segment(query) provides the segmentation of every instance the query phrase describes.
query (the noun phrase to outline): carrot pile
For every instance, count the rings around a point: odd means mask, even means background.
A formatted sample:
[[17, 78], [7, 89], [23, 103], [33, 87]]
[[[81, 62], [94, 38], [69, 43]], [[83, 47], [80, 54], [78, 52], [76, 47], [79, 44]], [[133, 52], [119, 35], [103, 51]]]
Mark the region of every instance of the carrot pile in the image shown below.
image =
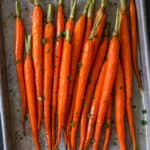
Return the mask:
[[[137, 29], [136, 6], [134, 0], [130, 0], [129, 10], [125, 0], [120, 0], [120, 6], [117, 10], [115, 23], [112, 34], [110, 34], [110, 25], [107, 21], [107, 0], [102, 0], [94, 18], [94, 7], [97, 0], [85, 0], [84, 8], [81, 15], [77, 21], [75, 21], [77, 6], [77, 0], [71, 0], [70, 14], [69, 18], [65, 21], [64, 7], [64, 0], [57, 0], [56, 28], [55, 30], [54, 9], [53, 4], [49, 2], [46, 18], [46, 23], [44, 23], [44, 14], [40, 0], [34, 0], [34, 8], [32, 18], [32, 33], [25, 37], [25, 30], [23, 21], [21, 18], [21, 9], [18, 1], [16, 1], [16, 22], [15, 45], [15, 54], [16, 68], [18, 77], [18, 81], [22, 103], [22, 123], [23, 131], [25, 131], [25, 118], [28, 105], [28, 110], [35, 149], [38, 150], [43, 149], [40, 145], [38, 136], [42, 122], [44, 118], [44, 124], [47, 147], [48, 150], [56, 150], [60, 144], [61, 138], [64, 134], [64, 142], [69, 150], [87, 150], [92, 143], [92, 150], [98, 150], [102, 139], [102, 134], [103, 128], [105, 133], [101, 148], [102, 150], [106, 150], [109, 148], [112, 126], [112, 117], [114, 113], [117, 134], [120, 150], [127, 150], [126, 136], [125, 119], [126, 116], [131, 137], [133, 150], [137, 149], [136, 135], [134, 123], [134, 117], [132, 109], [133, 87], [133, 69], [140, 89], [143, 90], [142, 82], [138, 66], [137, 51]], [[77, 143], [77, 138], [79, 138], [79, 146]], [[79, 128], [79, 137], [78, 135]]]

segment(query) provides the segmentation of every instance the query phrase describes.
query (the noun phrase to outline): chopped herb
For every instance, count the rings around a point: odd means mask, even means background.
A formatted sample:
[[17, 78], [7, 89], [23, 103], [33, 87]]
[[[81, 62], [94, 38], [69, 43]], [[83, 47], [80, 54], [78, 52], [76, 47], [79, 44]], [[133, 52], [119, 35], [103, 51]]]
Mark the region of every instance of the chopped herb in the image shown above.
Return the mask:
[[142, 110], [142, 113], [145, 114], [147, 113], [147, 110]]
[[71, 75], [70, 77], [69, 75], [67, 78], [68, 81], [71, 81], [72, 79]]
[[109, 126], [107, 122], [104, 123], [104, 128], [107, 129], [105, 128], [109, 128]]
[[147, 126], [147, 121], [145, 120], [141, 120], [141, 125], [145, 126], [146, 124]]
[[46, 43], [46, 39], [44, 37], [42, 40], [42, 44], [45, 45]]
[[82, 62], [79, 62], [78, 65], [79, 70], [82, 66], [83, 65]]
[[49, 53], [50, 51], [49, 47], [46, 51], [46, 53]]
[[71, 128], [75, 127], [75, 122], [71, 122], [70, 125]]
[[88, 118], [89, 120], [92, 116], [92, 114], [90, 113], [88, 113]]
[[135, 109], [136, 109], [136, 105], [133, 105], [132, 108]]
[[17, 61], [16, 59], [16, 64], [20, 64], [22, 62], [19, 58]]
[[63, 37], [67, 36], [66, 35], [66, 32], [62, 32], [61, 35]]

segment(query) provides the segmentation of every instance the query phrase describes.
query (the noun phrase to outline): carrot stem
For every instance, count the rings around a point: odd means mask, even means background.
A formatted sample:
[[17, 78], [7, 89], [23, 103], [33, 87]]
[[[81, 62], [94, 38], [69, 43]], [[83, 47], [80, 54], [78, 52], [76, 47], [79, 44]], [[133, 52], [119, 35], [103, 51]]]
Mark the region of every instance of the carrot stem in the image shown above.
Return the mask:
[[16, 4], [16, 17], [20, 17], [21, 16], [20, 5], [19, 1], [17, 0], [15, 6]]
[[101, 0], [101, 8], [104, 9], [106, 8], [107, 4], [107, 0]]
[[92, 0], [92, 1], [89, 6], [87, 16], [89, 18], [93, 16], [93, 12], [94, 8], [95, 0]]
[[25, 39], [25, 47], [26, 53], [27, 55], [31, 55], [31, 34], [29, 34]]
[[88, 8], [90, 4], [91, 0], [87, 0], [84, 7], [83, 11], [83, 15], [86, 15], [88, 10]]
[[110, 34], [111, 25], [110, 22], [107, 22], [104, 33], [105, 37], [109, 36]]
[[126, 10], [126, 0], [120, 0], [121, 9], [122, 11]]
[[72, 34], [70, 30], [67, 30], [66, 33], [66, 38], [65, 36], [66, 41], [71, 42], [72, 36]]
[[74, 19], [75, 15], [75, 11], [77, 3], [77, 0], [72, 0], [71, 3], [71, 8], [70, 19]]
[[47, 23], [51, 23], [53, 20], [53, 16], [54, 10], [53, 12], [53, 7], [52, 3], [49, 3], [48, 7], [47, 16]]
[[40, 5], [40, 0], [34, 0], [34, 5], [36, 6]]
[[119, 35], [118, 34], [120, 27], [120, 21], [121, 23], [120, 19], [121, 21], [120, 16], [120, 12], [118, 8], [117, 7], [116, 18], [115, 25], [113, 33], [113, 36]]
[[64, 0], [56, 0], [58, 1], [58, 5], [62, 5], [63, 1]]

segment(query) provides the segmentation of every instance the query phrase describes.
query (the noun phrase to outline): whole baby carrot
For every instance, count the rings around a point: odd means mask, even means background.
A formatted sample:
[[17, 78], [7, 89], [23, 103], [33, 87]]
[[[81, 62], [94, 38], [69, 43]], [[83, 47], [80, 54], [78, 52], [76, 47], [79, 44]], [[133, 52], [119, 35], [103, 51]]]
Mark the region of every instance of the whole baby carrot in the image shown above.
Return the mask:
[[53, 85], [52, 102], [52, 145], [54, 146], [56, 138], [55, 135], [56, 137], [56, 116], [57, 106], [58, 94], [59, 80], [60, 68], [61, 60], [63, 45], [63, 39], [62, 35], [64, 31], [65, 22], [64, 19], [63, 2], [63, 0], [58, 0], [57, 16], [56, 23], [56, 39], [54, 55], [54, 68], [53, 81]]
[[59, 88], [58, 93], [58, 129], [56, 142], [54, 148], [55, 149], [56, 149], [60, 141], [62, 131], [64, 124], [67, 105], [67, 100], [70, 77], [69, 75], [70, 73], [71, 56], [72, 44], [72, 36], [74, 28], [74, 22], [75, 12], [76, 4], [76, 0], [73, 0], [72, 2], [71, 9], [71, 13], [66, 25], [66, 35], [64, 40], [63, 49], [61, 65], [60, 72]]
[[143, 89], [142, 81], [141, 78], [138, 65], [137, 52], [137, 36], [138, 38], [137, 31], [137, 20], [136, 11], [135, 0], [130, 0], [129, 10], [130, 14], [129, 12], [130, 16], [130, 20], [131, 36], [131, 40], [132, 56], [132, 61], [133, 67], [136, 77], [137, 80], [140, 88]]
[[97, 82], [94, 94], [94, 98], [91, 105], [91, 109], [87, 112], [89, 112], [89, 114], [87, 114], [86, 118], [90, 119], [88, 121], [86, 133], [87, 133], [85, 138], [84, 149], [87, 149], [89, 144], [90, 144], [94, 131], [94, 128], [96, 121], [98, 110], [100, 103], [101, 98], [103, 89], [103, 87], [105, 76], [107, 65], [107, 63], [104, 63], [104, 64], [100, 73], [99, 72], [98, 82]]
[[26, 91], [25, 87], [24, 70], [24, 48], [25, 32], [24, 25], [20, 15], [21, 15], [20, 12], [20, 6], [18, 1], [16, 1], [16, 25], [15, 46], [15, 54], [16, 66], [18, 78], [19, 86], [20, 93], [22, 102], [22, 126], [24, 131], [25, 125], [25, 118], [27, 106]]
[[24, 67], [25, 81], [26, 88], [27, 94], [27, 98], [29, 114], [30, 120], [32, 131], [33, 140], [35, 145], [35, 150], [40, 150], [40, 147], [38, 139], [38, 133], [37, 118], [36, 101], [36, 93], [35, 86], [34, 75], [34, 71], [31, 53], [31, 35], [29, 35], [26, 40], [26, 54]]
[[100, 140], [102, 129], [104, 122], [104, 121], [106, 114], [108, 108], [110, 103], [110, 98], [109, 98], [111, 94], [112, 90], [116, 75], [117, 71], [118, 62], [119, 58], [119, 54], [120, 46], [118, 35], [120, 24], [120, 17], [118, 9], [117, 11], [116, 22], [112, 38], [109, 45], [107, 60], [107, 67], [104, 81], [103, 90], [101, 98], [100, 106], [98, 112], [97, 118], [95, 131], [94, 138], [93, 150], [98, 150]]
[[76, 149], [76, 137], [77, 129], [79, 121], [79, 119], [81, 112], [83, 100], [84, 94], [86, 87], [87, 82], [89, 73], [92, 65], [93, 53], [93, 40], [95, 33], [95, 32], [101, 21], [102, 17], [102, 15], [99, 15], [99, 16], [90, 34], [89, 38], [86, 42], [84, 47], [81, 59], [82, 65], [78, 74], [78, 82], [76, 91], [75, 100], [75, 104], [73, 118], [72, 122], [74, 123], [74, 127], [71, 130], [71, 148], [74, 150]]
[[133, 150], [135, 150], [137, 149], [136, 138], [135, 132], [134, 119], [132, 109], [132, 101], [133, 83], [132, 66], [131, 51], [131, 47], [129, 31], [127, 16], [126, 9], [126, 1], [124, 0], [120, 0], [121, 4], [121, 24], [120, 33], [121, 51], [121, 56], [123, 67], [124, 76], [125, 80], [125, 84], [126, 90], [125, 88], [126, 94], [126, 107], [128, 122], [131, 136], [133, 148]]
[[35, 0], [35, 5], [32, 18], [32, 36], [33, 40], [32, 47], [33, 54], [32, 52], [34, 66], [35, 74], [35, 81], [36, 87], [37, 101], [38, 119], [38, 129], [40, 128], [41, 120], [42, 120], [43, 108], [43, 48], [42, 44], [43, 26], [43, 12], [40, 6], [40, 4], [39, 0]]
[[54, 44], [53, 46], [54, 38], [54, 26], [52, 20], [53, 22], [53, 5], [51, 3], [48, 5], [47, 20], [47, 24], [45, 26], [44, 33], [44, 37], [46, 40], [46, 42], [44, 48], [44, 122], [46, 134], [48, 149], [49, 150], [53, 149], [52, 148], [52, 144], [51, 129], [51, 111], [52, 93], [52, 87], [53, 63], [53, 50]]
[[[112, 114], [112, 102], [109, 104], [109, 105], [106, 117], [106, 123], [105, 128], [106, 128], [105, 132], [104, 141], [102, 148], [102, 150], [108, 150], [110, 139], [111, 132], [111, 128]], [[111, 101], [112, 101], [112, 97], [111, 96]]]
[[116, 78], [115, 85], [115, 113], [116, 127], [118, 139], [120, 147], [121, 150], [126, 150], [126, 142], [125, 138], [126, 140], [125, 133], [125, 88], [123, 72], [122, 67], [120, 62], [119, 64]]
[[[80, 149], [82, 149], [84, 145], [84, 142], [87, 131], [87, 124], [88, 120], [87, 116], [91, 105], [92, 99], [93, 98], [91, 98], [94, 91], [94, 90], [98, 77], [99, 74], [107, 51], [108, 45], [108, 40], [109, 42], [108, 38], [107, 31], [104, 39], [98, 51], [98, 53], [96, 57], [95, 61], [93, 65], [93, 67], [91, 71], [90, 79], [88, 80], [90, 80], [87, 86], [86, 94], [85, 97], [83, 106], [84, 106], [82, 110], [81, 118], [80, 129]], [[107, 28], [106, 30], [108, 30]]]

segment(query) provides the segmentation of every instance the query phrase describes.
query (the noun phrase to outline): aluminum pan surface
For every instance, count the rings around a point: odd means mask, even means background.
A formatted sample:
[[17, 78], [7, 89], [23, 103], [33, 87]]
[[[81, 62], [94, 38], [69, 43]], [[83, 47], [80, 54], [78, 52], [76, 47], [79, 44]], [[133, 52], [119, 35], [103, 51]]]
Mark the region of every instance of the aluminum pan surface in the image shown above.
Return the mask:
[[[20, 96], [18, 90], [16, 71], [13, 52], [14, 50], [14, 29], [15, 21], [13, 16], [15, 15], [15, 8], [14, 6], [15, 0], [1, 0], [2, 12], [2, 18], [4, 37], [5, 48], [6, 58], [7, 74], [8, 78], [9, 100], [9, 107], [11, 118], [11, 123], [10, 127], [12, 131], [12, 139], [7, 139], [13, 141], [14, 145], [13, 149], [18, 150], [20, 149], [25, 150], [30, 149], [28, 150], [33, 150], [34, 148], [32, 141], [31, 130], [27, 120], [26, 129], [26, 136], [24, 137], [22, 133], [20, 121], [21, 117], [21, 111], [20, 107], [21, 105], [20, 100]], [[134, 88], [133, 105], [136, 105], [136, 109], [134, 109], [135, 117], [136, 133], [137, 137], [138, 149], [141, 150], [150, 150], [149, 140], [150, 142], [150, 124], [149, 126], [150, 117], [149, 119], [150, 109], [147, 107], [150, 106], [150, 99], [149, 101], [150, 96], [149, 94], [150, 88], [148, 84], [150, 80], [149, 73], [149, 67], [147, 38], [146, 33], [147, 33], [146, 29], [144, 7], [145, 9], [143, 0], [136, 0], [137, 4], [138, 12], [139, 36], [139, 56], [139, 60], [140, 68], [142, 72], [142, 77], [144, 84], [145, 92], [143, 93], [140, 92], [137, 86], [137, 84], [134, 79]], [[20, 0], [21, 2], [22, 13], [23, 17], [26, 27], [27, 32], [29, 33], [31, 28], [31, 21], [33, 6], [28, 0]], [[109, 0], [109, 17], [112, 22], [114, 21], [115, 13], [114, 9], [117, 4], [117, 0]], [[114, 150], [119, 149], [117, 145], [114, 144], [117, 142], [117, 137], [115, 131], [115, 127], [113, 124], [113, 131], [111, 139], [110, 150]], [[43, 126], [40, 133], [40, 141], [42, 149], [46, 149], [45, 139]], [[77, 15], [77, 19], [81, 13], [84, 4], [84, 0], [79, 0], [78, 2]], [[65, 0], [64, 7], [65, 5], [65, 13], [68, 17], [69, 12], [70, 0]], [[148, 122], [148, 125], [145, 127], [141, 125], [141, 120], [145, 118]], [[130, 137], [127, 135], [127, 141], [128, 149], [131, 149]], [[140, 112], [144, 109], [147, 109], [147, 113], [145, 116]], [[63, 142], [61, 142], [59, 149], [65, 149]], [[43, 0], [45, 4], [49, 0]], [[53, 3], [56, 4], [56, 0], [52, 0]], [[43, 9], [46, 10], [46, 8]], [[42, 5], [45, 6], [47, 5]]]

